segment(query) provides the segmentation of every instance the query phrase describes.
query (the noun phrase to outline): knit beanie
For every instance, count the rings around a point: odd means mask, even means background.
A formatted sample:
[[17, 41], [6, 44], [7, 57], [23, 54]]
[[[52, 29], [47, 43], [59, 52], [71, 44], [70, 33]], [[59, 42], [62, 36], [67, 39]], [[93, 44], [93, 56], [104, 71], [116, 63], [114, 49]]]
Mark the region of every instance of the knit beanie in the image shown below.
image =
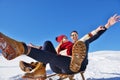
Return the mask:
[[60, 35], [56, 37], [56, 41], [58, 42], [62, 42], [60, 41], [65, 37], [67, 36], [65, 35]]

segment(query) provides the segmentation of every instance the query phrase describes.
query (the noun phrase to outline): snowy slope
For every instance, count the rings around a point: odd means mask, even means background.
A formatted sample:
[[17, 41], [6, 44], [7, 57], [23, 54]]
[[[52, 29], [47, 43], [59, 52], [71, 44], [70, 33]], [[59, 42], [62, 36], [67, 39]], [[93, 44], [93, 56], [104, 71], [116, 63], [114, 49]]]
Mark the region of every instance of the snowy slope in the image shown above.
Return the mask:
[[[87, 67], [85, 74], [84, 74], [86, 79], [89, 80], [120, 80], [120, 51], [96, 51], [98, 52], [89, 53], [89, 65]], [[19, 65], [19, 61], [22, 60], [29, 62], [34, 61], [36, 61], [26, 56], [21, 56], [11, 61], [6, 60], [4, 57], [0, 56], [0, 80], [18, 80], [17, 77], [20, 78], [18, 77], [24, 74], [24, 72], [20, 70]], [[50, 69], [48, 64], [47, 66], [47, 73], [53, 73]], [[76, 76], [75, 74], [75, 79], [78, 80], [80, 80], [80, 76], [81, 77], [78, 73]], [[54, 79], [56, 80], [55, 77]]]
[[89, 64], [86, 71], [85, 75], [87, 78], [91, 78], [91, 80], [120, 80], [120, 51], [98, 51], [100, 52], [96, 52], [89, 54]]

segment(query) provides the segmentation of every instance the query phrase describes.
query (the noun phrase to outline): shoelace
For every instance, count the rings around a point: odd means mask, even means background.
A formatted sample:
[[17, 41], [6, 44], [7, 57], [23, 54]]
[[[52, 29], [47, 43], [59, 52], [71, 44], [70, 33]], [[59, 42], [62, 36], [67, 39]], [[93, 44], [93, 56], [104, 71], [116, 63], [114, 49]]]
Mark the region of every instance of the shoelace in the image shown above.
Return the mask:
[[0, 42], [0, 48], [3, 50], [6, 48], [7, 44], [6, 42]]

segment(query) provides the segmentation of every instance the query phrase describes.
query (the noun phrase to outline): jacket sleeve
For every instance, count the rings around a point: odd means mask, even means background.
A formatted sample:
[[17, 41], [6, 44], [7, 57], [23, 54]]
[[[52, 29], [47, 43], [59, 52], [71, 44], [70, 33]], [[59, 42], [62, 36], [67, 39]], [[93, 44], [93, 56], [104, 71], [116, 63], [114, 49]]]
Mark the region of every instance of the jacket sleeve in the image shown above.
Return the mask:
[[88, 41], [90, 43], [94, 41], [100, 37], [100, 36], [108, 29], [104, 27], [103, 26], [104, 30], [101, 30], [97, 32], [94, 30], [91, 32], [87, 34], [80, 39], [79, 40], [84, 42]]
[[105, 29], [106, 30], [101, 30], [98, 32], [96, 33], [98, 34], [96, 34], [87, 40], [89, 43], [93, 42], [94, 41], [100, 37], [100, 36], [108, 29], [104, 27]]

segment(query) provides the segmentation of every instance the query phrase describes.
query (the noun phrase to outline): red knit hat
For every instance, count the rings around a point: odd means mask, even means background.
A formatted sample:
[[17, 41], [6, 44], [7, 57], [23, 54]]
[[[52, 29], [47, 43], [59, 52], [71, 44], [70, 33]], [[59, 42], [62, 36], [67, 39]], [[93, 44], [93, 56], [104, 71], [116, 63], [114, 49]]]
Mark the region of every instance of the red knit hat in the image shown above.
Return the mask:
[[56, 41], [58, 42], [62, 42], [60, 41], [65, 37], [67, 36], [65, 35], [58, 35], [60, 36], [56, 37]]

